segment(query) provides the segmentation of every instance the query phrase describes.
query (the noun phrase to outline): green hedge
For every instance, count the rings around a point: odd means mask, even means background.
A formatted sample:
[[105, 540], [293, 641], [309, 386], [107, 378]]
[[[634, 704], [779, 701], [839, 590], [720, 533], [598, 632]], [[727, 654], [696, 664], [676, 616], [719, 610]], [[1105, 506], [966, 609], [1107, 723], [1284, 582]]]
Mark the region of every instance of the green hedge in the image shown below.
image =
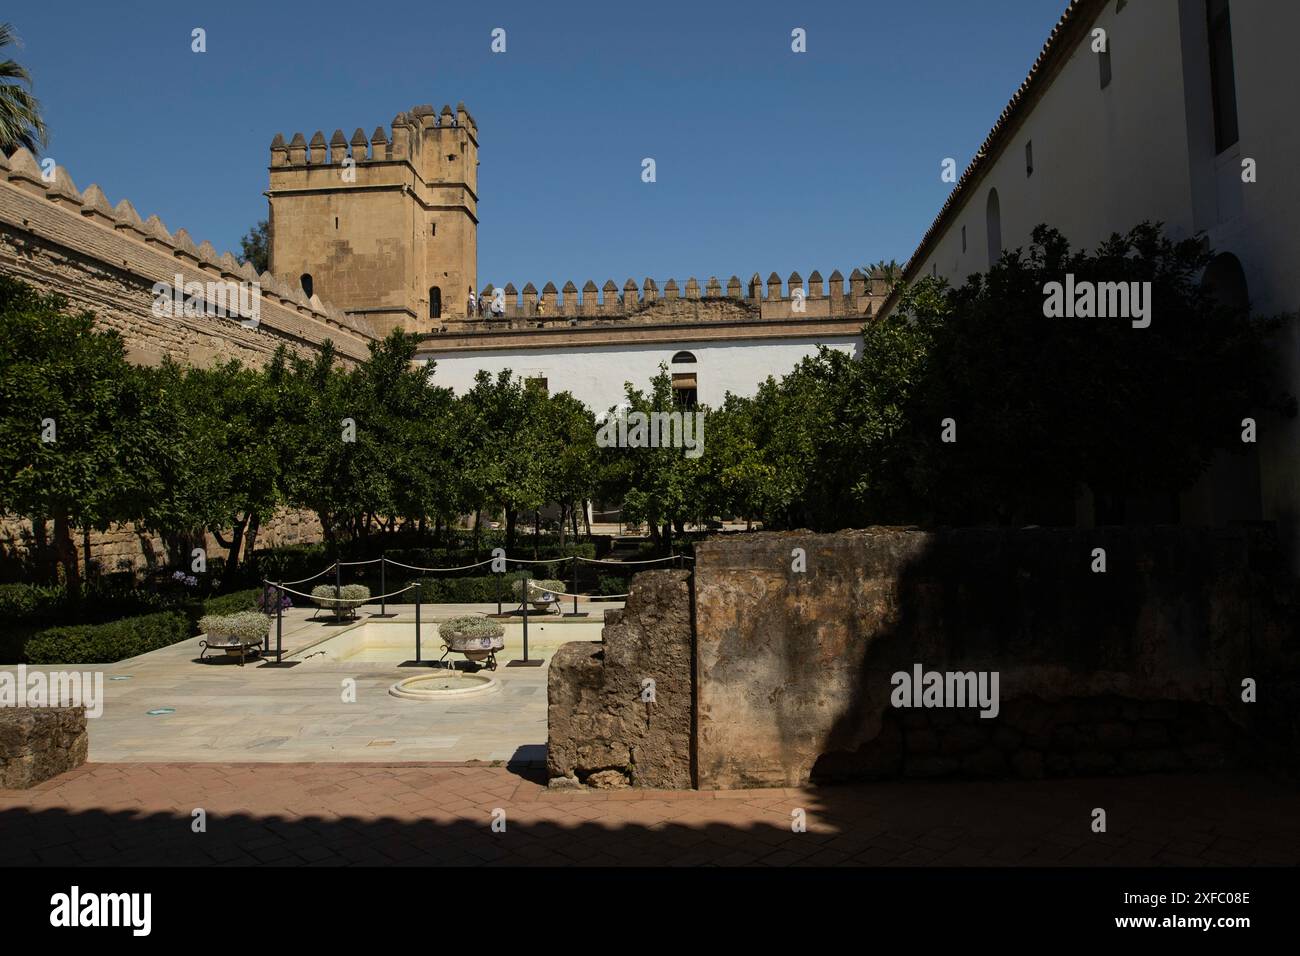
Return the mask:
[[[425, 603], [494, 603], [497, 599], [497, 575], [470, 577], [421, 578], [411, 582], [420, 585], [421, 601]], [[508, 602], [512, 599], [508, 582], [501, 582], [502, 601]], [[415, 601], [414, 591], [395, 599], [405, 603]]]
[[182, 641], [192, 636], [191, 620], [187, 615], [173, 610], [94, 625], [80, 625], [52, 627], [40, 632], [28, 640], [25, 647], [25, 655], [29, 664], [82, 663], [112, 663]]
[[207, 599], [201, 602], [201, 615], [224, 615], [247, 611], [258, 610], [257, 603], [263, 589], [259, 586], [245, 590], [237, 591]]

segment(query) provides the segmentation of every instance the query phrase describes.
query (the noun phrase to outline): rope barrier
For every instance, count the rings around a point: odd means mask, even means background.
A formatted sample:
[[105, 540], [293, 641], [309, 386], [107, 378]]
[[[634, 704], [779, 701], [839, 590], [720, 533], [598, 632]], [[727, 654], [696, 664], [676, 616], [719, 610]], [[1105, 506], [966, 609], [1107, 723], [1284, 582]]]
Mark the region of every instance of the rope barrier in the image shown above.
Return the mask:
[[385, 559], [388, 564], [411, 570], [420, 571], [455, 571], [472, 569], [491, 563], [496, 559], [487, 559], [478, 563], [464, 566], [443, 568], [421, 567], [413, 566], [399, 562], [393, 559]]
[[[336, 565], [331, 565], [322, 571], [310, 577], [294, 581], [282, 582], [282, 584], [296, 584], [308, 582], [324, 575], [335, 569]], [[272, 584], [273, 582], [266, 581], [267, 584]], [[275, 586], [282, 586], [278, 584]]]
[[579, 556], [577, 560], [592, 564], [619, 565], [629, 565], [659, 563], [667, 561], [674, 561], [688, 556], [682, 555], [653, 559], [614, 561], [602, 559], [587, 559]]
[[376, 563], [385, 560], [383, 557], [378, 559], [372, 559], [363, 561], [341, 562], [336, 562], [337, 566], [342, 567], [363, 565]]
[[508, 563], [537, 564], [548, 564], [566, 562], [574, 559], [575, 556], [567, 556], [550, 559], [527, 559], [507, 558], [503, 559]]
[[417, 584], [411, 584], [397, 591], [379, 595], [371, 595], [359, 602], [355, 599], [336, 597], [321, 597], [306, 593], [296, 591], [273, 582], [265, 581], [266, 585], [274, 587], [283, 592], [296, 595], [314, 601], [327, 604], [345, 603], [352, 604], [364, 604], [373, 601], [398, 595], [419, 587]]

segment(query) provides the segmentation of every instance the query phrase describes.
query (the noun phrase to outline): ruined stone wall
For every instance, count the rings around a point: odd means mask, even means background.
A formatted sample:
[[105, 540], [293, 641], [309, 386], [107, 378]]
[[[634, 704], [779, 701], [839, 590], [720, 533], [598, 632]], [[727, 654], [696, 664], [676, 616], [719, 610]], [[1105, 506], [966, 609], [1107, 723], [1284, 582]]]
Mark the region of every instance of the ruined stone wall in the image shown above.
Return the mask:
[[[700, 544], [695, 573], [699, 787], [793, 786], [810, 780], [897, 775], [1098, 773], [1213, 766], [1231, 757], [1246, 740], [1268, 759], [1282, 759], [1300, 737], [1297, 716], [1296, 596], [1269, 537], [1252, 529], [1134, 528], [916, 531], [880, 528], [834, 534], [770, 533]], [[893, 675], [919, 664], [927, 671], [998, 672], [1000, 712], [990, 719], [971, 709], [892, 707]], [[1258, 681], [1258, 703], [1240, 699], [1245, 677]], [[1093, 573], [1094, 548], [1106, 549], [1106, 572]], [[795, 548], [806, 554], [807, 571], [793, 570]]]
[[[689, 574], [681, 571], [650, 571], [635, 576], [624, 609], [607, 611], [602, 641], [563, 644], [551, 661], [548, 678], [548, 773], [554, 786], [621, 787], [631, 785], [664, 789], [682, 789], [692, 787], [692, 661]], [[653, 701], [645, 701], [648, 680], [653, 682]]]
[[0, 789], [25, 789], [86, 763], [88, 751], [88, 738], [85, 709], [81, 707], [0, 707]]

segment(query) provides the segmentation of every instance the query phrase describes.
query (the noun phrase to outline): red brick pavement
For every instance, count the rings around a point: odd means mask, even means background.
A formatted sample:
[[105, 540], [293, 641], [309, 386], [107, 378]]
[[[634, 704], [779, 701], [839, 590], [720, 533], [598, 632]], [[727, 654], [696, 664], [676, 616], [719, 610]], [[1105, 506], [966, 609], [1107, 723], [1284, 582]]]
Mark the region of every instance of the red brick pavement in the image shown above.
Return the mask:
[[[1300, 862], [1297, 788], [1265, 777], [1242, 773], [1039, 781], [901, 782], [822, 788], [712, 792], [620, 791], [577, 793], [547, 790], [540, 782], [503, 767], [423, 764], [91, 764], [27, 791], [0, 791], [0, 865], [168, 865], [707, 864], [926, 866], [1001, 865], [1294, 865]], [[1094, 807], [1107, 810], [1107, 833], [1090, 831]], [[195, 809], [206, 811], [206, 833], [192, 831]], [[795, 810], [806, 813], [807, 832], [793, 831]], [[505, 832], [492, 832], [493, 813], [504, 810]]]

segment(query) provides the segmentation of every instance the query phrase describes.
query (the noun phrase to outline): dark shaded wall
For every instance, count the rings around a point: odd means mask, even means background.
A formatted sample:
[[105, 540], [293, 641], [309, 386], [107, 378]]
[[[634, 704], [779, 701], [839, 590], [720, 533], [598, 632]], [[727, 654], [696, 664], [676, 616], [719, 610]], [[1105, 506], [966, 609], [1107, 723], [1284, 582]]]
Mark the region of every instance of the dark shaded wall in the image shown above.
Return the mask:
[[[705, 788], [801, 785], [812, 777], [824, 779], [957, 773], [1026, 775], [1119, 772], [1214, 766], [1240, 757], [1276, 763], [1294, 759], [1297, 733], [1297, 598], [1270, 534], [1257, 528], [1152, 528], [918, 530], [877, 528], [833, 534], [769, 533], [699, 544], [695, 576], [698, 786]], [[976, 710], [896, 709], [890, 705], [891, 675], [919, 663], [928, 671], [997, 671], [1001, 711], [996, 719], [980, 719]], [[1242, 703], [1242, 679], [1257, 681], [1258, 703]], [[1107, 572], [1093, 573], [1093, 548], [1105, 548]], [[807, 571], [791, 570], [796, 547], [806, 552]]]

